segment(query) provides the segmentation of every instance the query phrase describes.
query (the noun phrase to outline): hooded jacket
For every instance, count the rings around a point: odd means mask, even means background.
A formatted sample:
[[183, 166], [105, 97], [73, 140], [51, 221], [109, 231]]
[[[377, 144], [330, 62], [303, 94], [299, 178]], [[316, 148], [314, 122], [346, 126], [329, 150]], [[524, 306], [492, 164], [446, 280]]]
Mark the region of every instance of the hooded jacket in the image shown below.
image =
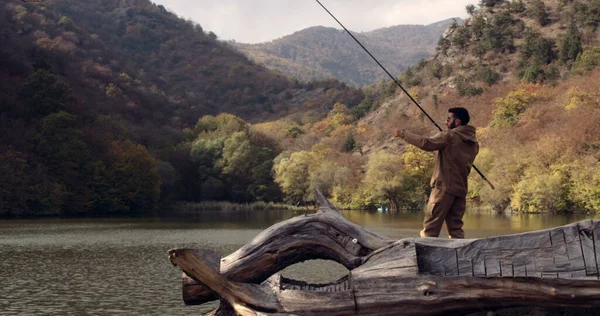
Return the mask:
[[461, 126], [441, 132], [430, 138], [425, 137], [411, 133], [405, 132], [403, 138], [409, 143], [426, 151], [436, 151], [435, 164], [433, 174], [431, 180], [431, 187], [436, 187], [452, 195], [462, 197], [466, 196], [468, 188], [467, 179], [472, 167], [475, 158], [479, 150], [479, 145], [476, 138], [476, 128], [470, 125]]

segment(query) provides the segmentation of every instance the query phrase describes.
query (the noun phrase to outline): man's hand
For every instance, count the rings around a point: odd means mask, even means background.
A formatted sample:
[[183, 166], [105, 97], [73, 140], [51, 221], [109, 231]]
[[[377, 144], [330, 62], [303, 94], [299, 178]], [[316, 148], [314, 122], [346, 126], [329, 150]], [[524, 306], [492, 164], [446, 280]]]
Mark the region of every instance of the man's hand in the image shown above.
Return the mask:
[[395, 129], [394, 133], [394, 137], [399, 138], [397, 137], [404, 138], [405, 130], [403, 130]]

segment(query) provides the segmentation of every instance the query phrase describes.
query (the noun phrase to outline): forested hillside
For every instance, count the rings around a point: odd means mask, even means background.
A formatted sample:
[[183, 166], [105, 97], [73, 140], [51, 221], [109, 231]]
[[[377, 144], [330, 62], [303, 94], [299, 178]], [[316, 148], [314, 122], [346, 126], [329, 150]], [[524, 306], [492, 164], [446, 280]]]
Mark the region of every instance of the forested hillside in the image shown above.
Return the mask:
[[[479, 6], [467, 6], [471, 17], [463, 23], [454, 26], [439, 40], [436, 55], [406, 70], [400, 78], [403, 85], [439, 123], [443, 123], [448, 107], [466, 106], [473, 116], [472, 124], [477, 127], [481, 148], [476, 164], [496, 186], [496, 191], [489, 188], [476, 173], [472, 172], [469, 196], [471, 210], [534, 212], [600, 212], [600, 100], [597, 87], [600, 83], [600, 72], [596, 68], [600, 63], [599, 45], [600, 1], [518, 1], [482, 1]], [[395, 209], [420, 209], [426, 200], [433, 156], [391, 137], [394, 128], [404, 128], [430, 136], [437, 131], [420, 111], [390, 81], [362, 88], [367, 98], [385, 96], [380, 102], [358, 107], [368, 114], [356, 123], [342, 105], [336, 106], [325, 120], [300, 128], [306, 133], [291, 143], [286, 143], [287, 151], [275, 159], [275, 179], [288, 197], [311, 199], [313, 187], [320, 187], [343, 207], [362, 208], [384, 203]]]
[[[314, 188], [318, 188], [342, 208], [372, 208], [385, 202], [394, 210], [421, 210], [428, 195], [433, 156], [391, 137], [394, 128], [404, 128], [427, 135], [436, 131], [390, 80], [355, 89], [334, 80], [301, 84], [258, 66], [191, 22], [187, 22], [148, 1], [52, 1], [29, 3], [14, 0], [2, 3], [0, 13], [0, 73], [0, 216], [29, 215], [117, 215], [144, 214], [178, 201], [218, 200], [240, 202], [262, 201], [311, 202]], [[476, 164], [498, 188], [492, 191], [473, 172], [468, 201], [472, 209], [530, 212], [600, 211], [600, 68], [600, 0], [548, 1], [485, 1], [465, 9], [472, 16], [462, 24], [453, 25], [438, 42], [435, 55], [404, 71], [399, 80], [438, 122], [443, 122], [448, 107], [465, 106], [470, 110], [482, 146]]]
[[[0, 130], [0, 215], [55, 214], [121, 214], [150, 211], [157, 208], [159, 202], [180, 199], [200, 200], [208, 196], [200, 190], [205, 176], [200, 174], [189, 153], [195, 125], [203, 115], [229, 112], [249, 121], [258, 121], [288, 117], [302, 123], [321, 119], [336, 102], [358, 105], [364, 98], [363, 93], [334, 80], [299, 84], [254, 63], [227, 45], [216, 40], [216, 34], [205, 33], [199, 25], [179, 18], [162, 7], [145, 0], [103, 1], [78, 1], [66, 0], [31, 2], [13, 0], [0, 3]], [[222, 177], [222, 198], [240, 201], [255, 200], [257, 196], [246, 194], [246, 186], [240, 189], [238, 181], [229, 182]], [[270, 178], [270, 169], [266, 168], [258, 177]], [[280, 195], [269, 195], [277, 200]]]
[[[380, 80], [389, 78], [355, 42], [344, 31], [329, 27], [318, 26], [305, 29], [279, 39], [267, 43], [255, 44], [232, 44], [255, 61], [290, 77], [305, 81], [318, 79], [335, 78], [349, 84], [359, 86], [375, 83]], [[439, 38], [449, 26], [453, 23], [454, 19], [449, 19], [428, 25], [399, 25], [362, 33], [352, 32], [386, 67], [393, 74], [399, 74], [422, 59], [435, 53], [435, 47]]]

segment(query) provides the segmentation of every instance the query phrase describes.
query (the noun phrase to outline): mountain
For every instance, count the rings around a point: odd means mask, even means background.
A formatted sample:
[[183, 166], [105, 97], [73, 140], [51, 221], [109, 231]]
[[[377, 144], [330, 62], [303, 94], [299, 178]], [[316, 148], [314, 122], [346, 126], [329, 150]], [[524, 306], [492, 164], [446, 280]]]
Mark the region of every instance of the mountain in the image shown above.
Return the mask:
[[[380, 80], [389, 78], [369, 56], [344, 31], [328, 27], [317, 26], [305, 29], [279, 39], [267, 43], [255, 44], [232, 43], [235, 47], [255, 61], [288, 76], [304, 81], [327, 78], [335, 78], [348, 84], [360, 86], [374, 83]], [[373, 31], [353, 34], [393, 75], [398, 75], [416, 62], [435, 53], [435, 46], [443, 33], [456, 19], [450, 19], [427, 25], [401, 25], [379, 29]]]
[[[584, 0], [572, 1], [482, 1], [478, 8], [472, 7], [471, 17], [445, 32], [436, 49], [436, 54], [405, 71], [400, 78], [404, 86], [428, 113], [442, 126], [448, 107], [465, 106], [471, 114], [471, 124], [477, 127], [481, 148], [476, 164], [497, 188], [493, 191], [475, 172], [471, 172], [469, 197], [472, 208], [498, 212], [598, 212], [600, 208], [600, 129], [597, 121], [600, 117], [600, 104], [596, 87], [600, 84], [600, 41], [598, 35], [600, 2]], [[424, 135], [432, 135], [438, 131], [421, 112], [403, 93], [397, 91], [394, 95], [378, 103], [356, 126], [355, 141], [362, 144], [361, 152], [370, 158], [362, 167], [368, 171], [372, 159], [392, 152], [401, 156], [404, 168], [397, 172], [414, 179], [427, 165], [427, 157], [401, 141], [389, 139], [390, 131], [396, 128], [405, 128]], [[387, 199], [382, 192], [374, 192], [385, 202], [398, 205], [409, 204], [426, 189], [402, 181], [393, 189], [388, 186]], [[364, 192], [355, 193], [355, 202], [363, 199]], [[388, 89], [392, 84], [379, 86], [376, 91]], [[364, 177], [362, 186], [370, 179]]]
[[[185, 166], [193, 166], [189, 153], [198, 122], [203, 116], [230, 113], [238, 118], [223, 117], [222, 125], [239, 120], [256, 121], [286, 117], [299, 121], [320, 120], [338, 101], [355, 107], [364, 97], [361, 91], [334, 80], [305, 83], [296, 83], [253, 62], [192, 22], [184, 20], [147, 0], [91, 1], [60, 0], [54, 1], [31, 1], [9, 0], [0, 3], [0, 92], [0, 215], [7, 214], [93, 214], [141, 212], [154, 210], [167, 192], [175, 192], [174, 199], [198, 199], [203, 195], [183, 177], [189, 173]], [[189, 179], [201, 177], [196, 168]], [[270, 169], [259, 174], [268, 180]]]
[[[468, 212], [531, 213], [545, 213], [600, 212], [600, 97], [597, 87], [600, 83], [600, 17], [600, 2], [595, 0], [555, 1], [527, 0], [489, 0], [466, 8], [470, 16], [467, 20], [448, 29], [438, 43], [435, 55], [419, 62], [405, 71], [400, 77], [401, 84], [441, 127], [451, 107], [466, 107], [472, 116], [469, 124], [476, 127], [480, 148], [475, 164], [495, 186], [494, 190], [473, 170], [469, 178]], [[395, 129], [405, 129], [428, 137], [438, 132], [432, 123], [394, 83], [388, 80], [362, 87], [366, 99], [357, 107], [365, 115], [356, 121], [348, 109], [340, 105], [334, 107], [326, 118], [316, 123], [295, 127], [298, 137], [278, 140], [287, 149], [274, 159], [274, 178], [281, 188], [285, 198], [291, 201], [315, 199], [311, 189], [318, 187], [342, 208], [357, 209], [374, 208], [383, 204], [394, 210], [421, 211], [427, 201], [434, 156], [392, 136]], [[262, 130], [293, 128], [284, 121], [258, 124]], [[515, 221], [528, 220], [528, 216], [512, 216]]]

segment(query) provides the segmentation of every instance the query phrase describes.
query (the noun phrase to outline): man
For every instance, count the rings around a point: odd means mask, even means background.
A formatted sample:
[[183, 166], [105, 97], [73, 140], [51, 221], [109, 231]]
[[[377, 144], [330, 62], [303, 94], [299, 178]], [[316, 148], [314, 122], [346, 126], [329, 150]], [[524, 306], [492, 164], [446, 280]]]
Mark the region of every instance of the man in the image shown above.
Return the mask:
[[438, 237], [442, 226], [445, 220], [450, 238], [464, 238], [463, 223], [462, 218], [465, 212], [467, 188], [467, 179], [475, 158], [479, 151], [479, 147], [476, 137], [476, 128], [468, 124], [470, 120], [469, 112], [463, 107], [449, 108], [446, 123], [448, 130], [441, 132], [430, 138], [423, 137], [403, 130], [395, 130], [394, 136], [403, 138], [409, 143], [426, 151], [436, 151], [435, 165], [431, 181], [432, 191], [430, 195], [424, 220], [424, 228], [420, 233], [421, 237]]

